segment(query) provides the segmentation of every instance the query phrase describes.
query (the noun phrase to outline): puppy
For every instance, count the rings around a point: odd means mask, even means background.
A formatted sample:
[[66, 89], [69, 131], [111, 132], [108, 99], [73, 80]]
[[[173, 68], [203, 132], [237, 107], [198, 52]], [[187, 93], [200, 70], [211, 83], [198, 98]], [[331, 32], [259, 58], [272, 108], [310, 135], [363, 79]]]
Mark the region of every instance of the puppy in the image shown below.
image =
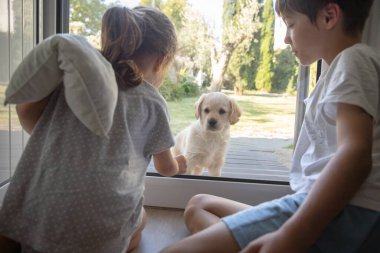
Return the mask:
[[221, 176], [221, 169], [224, 164], [226, 150], [230, 137], [230, 126], [238, 122], [241, 115], [241, 111], [236, 102], [223, 93], [219, 92], [210, 92], [201, 96], [195, 104], [195, 115], [197, 120], [176, 135], [175, 140], [175, 145], [172, 150], [174, 155], [184, 155], [187, 160], [187, 174], [196, 175], [203, 175], [203, 168], [207, 168], [210, 176]]

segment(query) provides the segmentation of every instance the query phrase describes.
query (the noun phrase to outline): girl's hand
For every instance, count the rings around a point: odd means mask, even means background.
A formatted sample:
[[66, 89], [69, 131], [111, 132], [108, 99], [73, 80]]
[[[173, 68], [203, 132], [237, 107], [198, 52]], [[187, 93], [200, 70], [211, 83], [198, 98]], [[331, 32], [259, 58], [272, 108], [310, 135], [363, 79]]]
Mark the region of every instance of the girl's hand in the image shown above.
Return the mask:
[[186, 173], [187, 166], [187, 162], [186, 158], [182, 155], [179, 155], [175, 157], [176, 162], [177, 160], [178, 166], [178, 173], [176, 174], [182, 174]]
[[251, 242], [248, 246], [243, 249], [240, 253], [285, 253], [283, 252], [290, 253], [302, 253], [307, 252], [307, 248], [298, 240], [296, 240], [290, 236], [285, 234], [280, 230], [267, 234]]
[[31, 134], [33, 130], [44, 110], [49, 101], [51, 95], [50, 95], [45, 98], [39, 101], [30, 103], [18, 104], [16, 106], [16, 111], [21, 125], [28, 134]]

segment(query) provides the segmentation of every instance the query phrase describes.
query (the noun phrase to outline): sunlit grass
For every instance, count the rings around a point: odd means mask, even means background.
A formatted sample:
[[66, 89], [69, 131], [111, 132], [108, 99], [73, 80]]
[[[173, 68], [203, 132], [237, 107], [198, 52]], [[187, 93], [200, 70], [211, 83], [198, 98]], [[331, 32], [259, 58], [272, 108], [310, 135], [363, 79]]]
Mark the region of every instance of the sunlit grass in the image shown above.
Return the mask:
[[[241, 136], [261, 138], [285, 138], [289, 139], [293, 138], [295, 115], [296, 96], [286, 96], [275, 94], [269, 94], [251, 93], [241, 96], [229, 95], [235, 99], [239, 105], [242, 111], [242, 115], [239, 122], [231, 127], [231, 136]], [[171, 117], [171, 124], [174, 135], [175, 134], [195, 120], [194, 111], [194, 104], [198, 97], [193, 97], [174, 102], [169, 102], [168, 104]]]

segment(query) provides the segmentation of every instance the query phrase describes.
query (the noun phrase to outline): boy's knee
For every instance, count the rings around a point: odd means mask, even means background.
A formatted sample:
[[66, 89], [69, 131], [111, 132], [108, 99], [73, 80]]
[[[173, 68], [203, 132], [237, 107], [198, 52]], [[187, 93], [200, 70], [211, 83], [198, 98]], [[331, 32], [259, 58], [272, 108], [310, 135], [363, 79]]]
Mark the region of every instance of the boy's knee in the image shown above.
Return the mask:
[[196, 194], [198, 195], [194, 195], [188, 202], [186, 208], [194, 206], [195, 207], [202, 208], [200, 209], [205, 209], [206, 205], [209, 203], [209, 199], [211, 195], [205, 194]]
[[206, 209], [206, 206], [208, 202], [207, 200], [209, 195], [205, 194], [196, 194], [198, 195], [194, 195], [188, 202], [185, 208], [184, 214], [185, 220], [190, 219], [194, 216], [194, 214], [198, 212], [199, 210], [203, 210]]
[[204, 211], [207, 211], [207, 205], [209, 205], [210, 195], [206, 194], [197, 194], [190, 199], [185, 208], [184, 213], [184, 219], [186, 226], [191, 230], [189, 231], [193, 231], [195, 225], [196, 227], [197, 225], [197, 220], [200, 216], [200, 215], [204, 214]]

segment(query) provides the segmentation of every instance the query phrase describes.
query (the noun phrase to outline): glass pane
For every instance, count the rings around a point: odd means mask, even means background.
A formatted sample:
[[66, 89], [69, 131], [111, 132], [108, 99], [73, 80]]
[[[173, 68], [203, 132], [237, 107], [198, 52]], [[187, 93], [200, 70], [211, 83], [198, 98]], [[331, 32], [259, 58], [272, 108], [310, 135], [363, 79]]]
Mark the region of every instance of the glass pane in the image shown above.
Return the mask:
[[[34, 48], [37, 35], [42, 26], [35, 30], [35, 25], [38, 17], [34, 14], [38, 12], [35, 10], [36, 6], [35, 4], [36, 0], [24, 0], [23, 3], [23, 16], [24, 14], [23, 21], [23, 58], [25, 58], [30, 51]], [[20, 131], [23, 130], [18, 120], [15, 120], [15, 118], [19, 119], [18, 118], [15, 113], [12, 114], [13, 130], [18, 132], [18, 139], [21, 139], [22, 147], [24, 148], [30, 136], [24, 131]], [[20, 150], [17, 150], [18, 156], [22, 155], [21, 154]]]
[[9, 140], [9, 106], [2, 106], [4, 102], [4, 93], [9, 80], [9, 30], [8, 1], [0, 1], [0, 58], [4, 64], [0, 64], [0, 127], [0, 185], [6, 180], [10, 177], [10, 154], [9, 149], [10, 145]]
[[[214, 0], [206, 1], [192, 0], [162, 1], [156, 0], [126, 1], [94, 1], [85, 4], [78, 0], [70, 0], [70, 32], [86, 36], [94, 46], [99, 47], [100, 19], [105, 8], [113, 4], [122, 4], [133, 7], [139, 4], [157, 6], [170, 17], [176, 27], [179, 41], [179, 50], [175, 62], [171, 68], [160, 90], [168, 102], [173, 133], [177, 134], [196, 120], [194, 106], [202, 94], [210, 90], [220, 90], [238, 103], [242, 113], [240, 120], [230, 128], [230, 138], [221, 177], [236, 179], [244, 179], [279, 181], [288, 181], [288, 175], [293, 148], [293, 142], [297, 86], [298, 64], [290, 49], [283, 44], [285, 27], [280, 19], [274, 14], [272, 1], [265, 1], [267, 5], [262, 4], [263, 1], [253, 1], [253, 5], [238, 8], [244, 1], [228, 1]], [[147, 171], [156, 172], [151, 165]], [[201, 175], [208, 175], [206, 169]]]
[[[23, 56], [23, 42], [25, 38], [27, 40], [30, 35], [30, 30], [33, 34], [33, 27], [30, 25], [24, 25], [25, 20], [32, 18], [28, 14], [28, 10], [24, 9], [23, 2], [29, 2], [27, 1], [16, 0], [11, 2], [11, 13], [10, 22], [13, 29], [10, 36], [10, 74], [12, 74], [22, 60]], [[15, 105], [11, 105], [10, 108], [10, 159], [11, 173], [12, 175], [21, 155], [23, 149], [22, 142], [22, 129], [19, 123], [17, 115], [15, 109]]]

